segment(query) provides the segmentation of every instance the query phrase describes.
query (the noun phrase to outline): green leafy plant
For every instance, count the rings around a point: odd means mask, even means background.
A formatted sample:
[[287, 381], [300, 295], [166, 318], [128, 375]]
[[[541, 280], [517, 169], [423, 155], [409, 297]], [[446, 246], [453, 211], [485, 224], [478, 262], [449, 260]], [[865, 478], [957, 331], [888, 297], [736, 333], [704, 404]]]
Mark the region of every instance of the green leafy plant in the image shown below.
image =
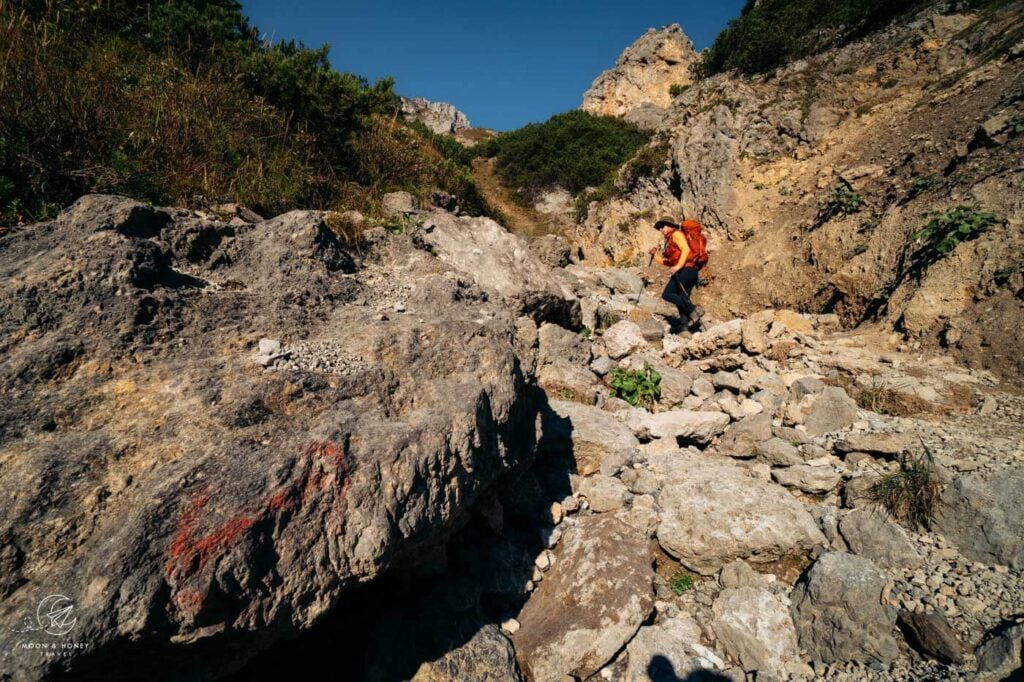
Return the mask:
[[1024, 116], [1020, 115], [1014, 115], [1009, 121], [1009, 126], [1011, 131], [1011, 135], [1014, 136], [1024, 134]]
[[590, 339], [593, 335], [593, 330], [587, 326], [583, 326], [579, 333], [582, 338], [586, 339]]
[[931, 450], [922, 443], [925, 452], [917, 457], [904, 452], [900, 457], [898, 470], [883, 476], [868, 489], [868, 495], [870, 499], [884, 508], [898, 521], [916, 528], [927, 528], [933, 519], [941, 490], [941, 486]]
[[690, 88], [692, 84], [672, 84], [669, 91], [672, 98], [677, 97], [685, 92]]
[[661, 396], [661, 375], [652, 368], [649, 363], [645, 363], [643, 369], [633, 371], [616, 368], [612, 370], [611, 387], [615, 396], [624, 400], [635, 407], [650, 408]]
[[864, 198], [854, 191], [847, 181], [840, 180], [832, 189], [824, 204], [820, 209], [813, 227], [819, 227], [834, 217], [841, 215], [852, 215], [858, 213], [864, 205]]
[[961, 206], [950, 211], [931, 214], [931, 218], [925, 226], [911, 235], [916, 247], [910, 258], [910, 273], [920, 276], [932, 264], [953, 251], [960, 243], [976, 239], [990, 227], [999, 221], [993, 213], [981, 211], [973, 207]]
[[912, 183], [911, 182], [910, 193], [911, 197], [915, 197], [933, 189], [941, 182], [935, 174], [930, 174], [928, 175], [916, 177]]
[[670, 587], [675, 594], [680, 595], [684, 594], [692, 588], [694, 583], [693, 577], [687, 573], [679, 572], [674, 575], [669, 581]]

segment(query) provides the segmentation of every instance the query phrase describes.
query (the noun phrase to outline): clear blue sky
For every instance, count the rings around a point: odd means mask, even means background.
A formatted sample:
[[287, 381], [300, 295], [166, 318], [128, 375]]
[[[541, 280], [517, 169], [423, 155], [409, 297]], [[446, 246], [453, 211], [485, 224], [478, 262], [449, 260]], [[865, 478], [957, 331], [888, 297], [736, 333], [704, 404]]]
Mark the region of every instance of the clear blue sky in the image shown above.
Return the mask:
[[242, 0], [245, 12], [269, 38], [301, 40], [310, 47], [330, 43], [332, 63], [336, 69], [356, 73], [372, 80], [389, 75], [394, 77], [398, 94], [451, 102], [467, 114], [474, 126], [509, 130], [579, 106], [583, 92], [600, 72], [611, 67], [622, 50], [649, 28], [679, 22], [698, 50], [708, 45], [731, 18], [738, 15], [744, 0], [701, 2], [694, 0], [446, 0], [442, 2], [399, 0]]

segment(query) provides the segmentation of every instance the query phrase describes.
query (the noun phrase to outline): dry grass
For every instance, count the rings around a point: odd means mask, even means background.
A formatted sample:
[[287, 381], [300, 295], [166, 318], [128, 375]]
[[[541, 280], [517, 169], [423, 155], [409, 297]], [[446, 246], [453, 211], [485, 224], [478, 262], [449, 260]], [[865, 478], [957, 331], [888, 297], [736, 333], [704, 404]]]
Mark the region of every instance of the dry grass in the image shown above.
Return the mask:
[[883, 476], [868, 489], [868, 495], [870, 499], [884, 508], [898, 521], [913, 528], [927, 528], [931, 522], [937, 505], [941, 487], [931, 451], [925, 445], [923, 454], [916, 456], [906, 453], [901, 455], [898, 470]]

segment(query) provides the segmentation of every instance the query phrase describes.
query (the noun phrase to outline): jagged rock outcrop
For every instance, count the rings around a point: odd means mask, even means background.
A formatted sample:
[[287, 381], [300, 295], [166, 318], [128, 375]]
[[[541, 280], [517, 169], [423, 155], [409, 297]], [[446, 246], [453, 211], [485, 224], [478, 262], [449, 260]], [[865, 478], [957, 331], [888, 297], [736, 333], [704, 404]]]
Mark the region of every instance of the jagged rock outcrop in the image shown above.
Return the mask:
[[[372, 580], [396, 562], [439, 541], [497, 478], [531, 458], [535, 415], [517, 349], [515, 309], [530, 315], [530, 301], [511, 303], [406, 239], [370, 231], [359, 256], [333, 234], [321, 212], [294, 212], [255, 224], [226, 224], [201, 213], [149, 207], [127, 199], [102, 195], [84, 197], [54, 221], [17, 229], [0, 238], [0, 329], [5, 400], [0, 408], [0, 450], [2, 459], [0, 529], [5, 554], [0, 610], [3, 672], [15, 679], [37, 679], [73, 667], [77, 674], [157, 679], [216, 678], [277, 638], [310, 628], [356, 584]], [[8, 626], [35, 620], [42, 597], [61, 594], [74, 606], [74, 639], [84, 645], [61, 658], [19, 649], [47, 634]]]
[[672, 86], [686, 87], [692, 83], [691, 66], [699, 59], [692, 43], [677, 23], [658, 30], [650, 29], [620, 55], [614, 67], [598, 76], [583, 97], [582, 110], [599, 115], [628, 116], [632, 114], [648, 119], [650, 114], [642, 110], [668, 106], [673, 99]]
[[[850, 44], [789, 64], [768, 75], [721, 74], [697, 82], [654, 114], [661, 161], [649, 176], [632, 182], [623, 195], [592, 206], [572, 240], [587, 264], [637, 264], [658, 239], [650, 228], [651, 216], [667, 213], [698, 219], [708, 228], [713, 277], [705, 306], [724, 317], [753, 313], [769, 305], [838, 312], [847, 326], [878, 318], [904, 335], [907, 343], [948, 349], [974, 368], [990, 368], [1018, 381], [1023, 371], [1021, 338], [1012, 331], [1024, 324], [1024, 284], [1017, 255], [1024, 247], [1024, 215], [1015, 189], [1024, 181], [1024, 135], [1011, 133], [1007, 117], [1022, 114], [1007, 102], [1017, 98], [1024, 62], [1010, 46], [1018, 44], [1024, 5], [1019, 2], [975, 12], [957, 11], [946, 2], [932, 2], [906, 18]], [[943, 256], [913, 237], [936, 214], [949, 214], [959, 207], [993, 214], [997, 220], [975, 239], [967, 239]], [[636, 61], [635, 69], [658, 75], [659, 69]]]
[[442, 134], [454, 134], [470, 128], [470, 123], [467, 116], [450, 103], [430, 101], [424, 98], [403, 98], [401, 100], [401, 110], [405, 117], [422, 123], [435, 133]]

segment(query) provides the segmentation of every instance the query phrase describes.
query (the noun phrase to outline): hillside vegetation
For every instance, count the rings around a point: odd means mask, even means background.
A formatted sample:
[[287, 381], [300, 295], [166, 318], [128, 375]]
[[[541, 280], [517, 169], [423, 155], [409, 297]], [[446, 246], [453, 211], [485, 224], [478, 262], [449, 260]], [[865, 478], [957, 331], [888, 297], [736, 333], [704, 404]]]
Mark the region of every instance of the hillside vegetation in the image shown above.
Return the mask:
[[462, 146], [396, 119], [397, 101], [390, 78], [371, 84], [357, 76], [332, 70], [326, 46], [314, 50], [295, 42], [265, 43], [234, 0], [113, 1], [96, 4], [79, 0], [0, 1], [0, 31], [4, 36], [4, 55], [0, 65], [0, 223], [45, 219], [84, 192], [115, 192], [166, 204], [202, 205], [225, 201], [242, 202], [268, 214], [294, 208], [364, 207], [381, 193], [402, 188], [422, 195], [435, 187], [459, 195], [466, 210], [481, 209]]
[[495, 158], [497, 172], [504, 183], [515, 191], [524, 202], [534, 199], [539, 191], [558, 185], [575, 195], [590, 187], [601, 185], [649, 139], [649, 135], [632, 124], [621, 119], [608, 116], [597, 116], [578, 110], [556, 115], [544, 123], [528, 125], [520, 129], [497, 136], [479, 147], [481, 155]]

